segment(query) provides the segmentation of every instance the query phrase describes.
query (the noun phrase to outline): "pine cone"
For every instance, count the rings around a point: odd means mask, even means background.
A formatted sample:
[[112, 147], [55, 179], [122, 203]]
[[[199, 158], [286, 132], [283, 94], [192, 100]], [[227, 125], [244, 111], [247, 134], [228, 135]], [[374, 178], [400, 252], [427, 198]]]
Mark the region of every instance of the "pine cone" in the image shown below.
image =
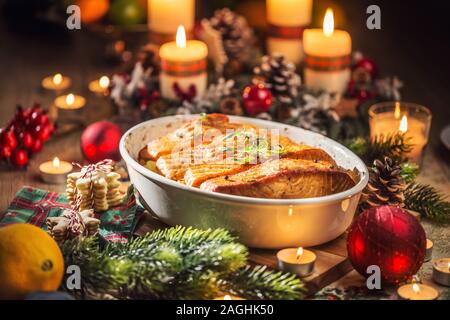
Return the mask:
[[255, 77], [253, 79], [253, 83], [262, 83], [271, 90], [274, 95], [279, 98], [281, 103], [285, 104], [289, 104], [293, 103], [293, 99], [298, 95], [298, 91], [300, 84], [300, 76], [295, 72], [296, 70], [295, 65], [286, 61], [283, 55], [277, 54], [270, 56], [264, 56], [260, 67], [256, 67], [254, 70]]
[[243, 109], [239, 100], [235, 98], [231, 97], [227, 97], [220, 102], [219, 107], [219, 111], [222, 113], [232, 115], [241, 116], [244, 114]]
[[383, 162], [378, 159], [374, 161], [372, 168], [369, 169], [369, 183], [363, 192], [362, 199], [360, 206], [362, 210], [382, 205], [403, 206], [404, 196], [404, 191], [406, 187], [405, 181], [401, 175], [401, 168], [399, 164], [388, 157], [385, 157]]
[[245, 61], [248, 57], [249, 48], [252, 46], [254, 40], [253, 31], [249, 26], [245, 18], [239, 15], [227, 8], [216, 10], [213, 17], [209, 20], [211, 27], [220, 32], [222, 38], [224, 49], [229, 59], [231, 60], [235, 59], [239, 61]]

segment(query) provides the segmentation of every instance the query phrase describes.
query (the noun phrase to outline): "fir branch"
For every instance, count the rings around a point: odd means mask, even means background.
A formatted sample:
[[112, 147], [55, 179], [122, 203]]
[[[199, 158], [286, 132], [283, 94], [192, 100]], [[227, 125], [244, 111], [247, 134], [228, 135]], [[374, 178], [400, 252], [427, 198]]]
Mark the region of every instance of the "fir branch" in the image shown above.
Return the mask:
[[412, 210], [419, 212], [424, 217], [444, 223], [450, 222], [450, 203], [444, 195], [431, 186], [417, 183], [412, 183], [407, 186], [404, 194], [405, 196], [405, 201], [404, 203], [406, 208]]
[[377, 136], [371, 139], [359, 138], [354, 139], [347, 144], [348, 148], [354, 152], [369, 166], [371, 166], [374, 160], [388, 157], [395, 161], [401, 162], [405, 162], [405, 154], [411, 151], [412, 145], [410, 142], [410, 138], [401, 133], [394, 134], [390, 134], [386, 136], [382, 135]]
[[401, 175], [403, 178], [406, 184], [408, 184], [414, 181], [418, 175], [420, 171], [418, 165], [413, 163], [407, 162], [400, 164], [401, 170]]
[[109, 243], [102, 248], [96, 238], [77, 239], [64, 242], [61, 246], [66, 265], [79, 265], [82, 276], [82, 289], [73, 293], [85, 297], [128, 299], [134, 298], [143, 299], [207, 299], [217, 296], [224, 284], [246, 297], [279, 298], [300, 298], [300, 295], [294, 295], [302, 289], [301, 282], [291, 275], [256, 269], [252, 271], [246, 267], [248, 254], [247, 248], [236, 242], [234, 237], [224, 229], [207, 230], [179, 227], [152, 232], [143, 237], [135, 238], [124, 244], [118, 243]]
[[246, 297], [250, 299], [264, 299], [295, 300], [302, 299], [306, 291], [301, 281], [294, 275], [271, 270], [267, 270], [267, 266], [260, 266], [252, 267], [248, 266], [235, 273], [229, 275], [220, 281], [224, 292], [229, 292], [235, 295]]

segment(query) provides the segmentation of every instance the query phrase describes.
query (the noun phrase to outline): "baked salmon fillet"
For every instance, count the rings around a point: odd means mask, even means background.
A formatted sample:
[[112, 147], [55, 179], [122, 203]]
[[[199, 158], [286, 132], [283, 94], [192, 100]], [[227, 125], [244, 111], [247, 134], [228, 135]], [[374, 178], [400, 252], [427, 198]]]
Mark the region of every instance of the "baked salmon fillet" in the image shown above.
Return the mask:
[[354, 186], [355, 182], [346, 171], [326, 162], [285, 158], [270, 160], [259, 165], [253, 166], [247, 170], [236, 174], [222, 176], [205, 181], [200, 185], [200, 189], [207, 191], [250, 197], [280, 199], [307, 198], [324, 196], [344, 191]]

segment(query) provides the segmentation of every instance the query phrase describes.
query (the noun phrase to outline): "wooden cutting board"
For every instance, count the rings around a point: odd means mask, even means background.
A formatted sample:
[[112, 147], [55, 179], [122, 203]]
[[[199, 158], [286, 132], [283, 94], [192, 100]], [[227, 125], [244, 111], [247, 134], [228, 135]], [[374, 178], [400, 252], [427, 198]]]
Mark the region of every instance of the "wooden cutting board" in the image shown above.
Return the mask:
[[[302, 279], [307, 287], [308, 292], [308, 296], [312, 295], [332, 283], [340, 279], [353, 270], [347, 255], [345, 235], [323, 245], [314, 247], [308, 249], [313, 251], [317, 256], [314, 271], [311, 275]], [[272, 269], [278, 270], [277, 260], [276, 256], [277, 250], [250, 249], [250, 254], [249, 259], [251, 264], [258, 264], [265, 265]], [[140, 236], [155, 230], [170, 227], [156, 219], [147, 213], [141, 220], [136, 228], [135, 235]]]

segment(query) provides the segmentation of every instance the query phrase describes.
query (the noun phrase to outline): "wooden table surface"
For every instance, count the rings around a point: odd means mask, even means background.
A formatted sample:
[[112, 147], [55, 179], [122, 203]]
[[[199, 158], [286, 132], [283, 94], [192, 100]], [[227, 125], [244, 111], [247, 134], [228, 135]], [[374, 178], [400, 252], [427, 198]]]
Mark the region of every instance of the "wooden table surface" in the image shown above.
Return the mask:
[[[397, 75], [405, 82], [403, 93], [404, 100], [420, 103], [430, 107], [434, 115], [430, 142], [426, 155], [420, 180], [432, 184], [450, 196], [450, 176], [449, 155], [443, 149], [439, 141], [439, 133], [444, 126], [450, 124], [450, 93], [446, 79], [448, 75], [443, 66], [436, 63], [432, 58], [436, 52], [449, 53], [448, 48], [432, 47], [430, 37], [435, 29], [423, 33], [416, 24], [406, 26], [400, 23], [402, 18], [397, 15], [403, 6], [387, 2], [382, 6], [383, 14], [382, 30], [370, 31], [365, 28], [365, 16], [366, 1], [338, 1], [345, 10], [345, 25], [352, 35], [354, 49], [364, 51], [378, 61], [381, 70], [384, 74]], [[107, 98], [98, 98], [88, 92], [88, 82], [104, 74], [112, 74], [117, 67], [105, 64], [101, 54], [104, 50], [105, 38], [89, 34], [86, 30], [72, 31], [28, 25], [13, 28], [0, 19], [0, 75], [0, 126], [4, 126], [13, 115], [16, 104], [27, 106], [39, 101], [43, 106], [49, 107], [56, 96], [40, 89], [40, 81], [45, 76], [59, 72], [70, 76], [74, 82], [70, 91], [87, 96], [87, 110], [94, 114], [97, 108], [107, 108], [110, 103]], [[54, 138], [45, 145], [43, 152], [33, 157], [27, 171], [12, 170], [2, 167], [0, 171], [0, 210], [4, 210], [21, 186], [29, 185], [62, 192], [65, 186], [47, 185], [41, 182], [38, 176], [38, 167], [40, 163], [56, 156], [62, 159], [72, 161], [82, 161], [79, 145], [81, 129], [61, 137]], [[428, 16], [427, 9], [422, 7], [421, 11], [411, 11], [408, 17], [422, 18]], [[146, 34], [135, 36], [132, 42], [135, 48], [146, 41]], [[440, 25], [438, 20], [428, 27], [437, 29]], [[439, 14], [438, 8], [432, 7], [434, 14]]]

